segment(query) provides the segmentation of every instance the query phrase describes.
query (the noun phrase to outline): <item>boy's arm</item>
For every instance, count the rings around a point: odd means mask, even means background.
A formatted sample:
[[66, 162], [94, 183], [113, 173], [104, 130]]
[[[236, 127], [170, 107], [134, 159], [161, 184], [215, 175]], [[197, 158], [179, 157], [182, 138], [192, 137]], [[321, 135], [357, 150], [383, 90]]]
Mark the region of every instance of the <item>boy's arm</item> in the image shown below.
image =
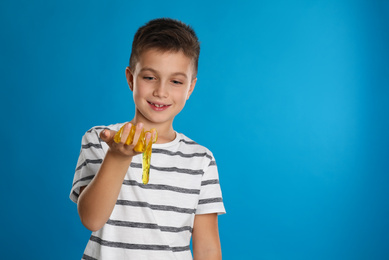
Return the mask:
[[[115, 131], [106, 130], [101, 132], [100, 138], [107, 143], [110, 147], [99, 170], [91, 182], [87, 186], [80, 189], [80, 195], [78, 199], [78, 211], [81, 221], [85, 227], [92, 231], [96, 231], [103, 227], [111, 214], [117, 200], [125, 175], [130, 165], [133, 156], [137, 154], [133, 149], [139, 138], [140, 132], [143, 127], [141, 123], [137, 125], [135, 134], [133, 144], [129, 145], [124, 144], [130, 131], [131, 125], [129, 123], [122, 133], [122, 139], [120, 143], [115, 143], [113, 139]], [[148, 139], [150, 142], [150, 135]]]
[[218, 230], [217, 213], [207, 214], [196, 215], [194, 222], [192, 238], [193, 252], [194, 260], [218, 260], [222, 259], [221, 252], [221, 248]]

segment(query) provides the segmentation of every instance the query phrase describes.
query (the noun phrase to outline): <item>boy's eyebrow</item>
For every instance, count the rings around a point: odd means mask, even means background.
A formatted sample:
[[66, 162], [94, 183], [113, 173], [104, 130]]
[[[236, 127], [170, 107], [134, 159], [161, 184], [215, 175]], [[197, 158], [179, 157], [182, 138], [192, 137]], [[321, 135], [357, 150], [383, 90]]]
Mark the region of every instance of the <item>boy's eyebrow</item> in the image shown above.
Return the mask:
[[145, 67], [141, 69], [140, 72], [149, 71], [154, 72], [152, 73], [157, 73], [157, 71], [153, 69], [148, 67]]
[[[157, 71], [153, 69], [148, 67], [145, 67], [141, 69], [140, 72], [149, 71], [153, 73], [158, 74], [158, 71]], [[172, 74], [173, 76], [180, 75], [186, 78], [187, 78], [187, 75], [185, 73], [181, 72], [176, 72]]]

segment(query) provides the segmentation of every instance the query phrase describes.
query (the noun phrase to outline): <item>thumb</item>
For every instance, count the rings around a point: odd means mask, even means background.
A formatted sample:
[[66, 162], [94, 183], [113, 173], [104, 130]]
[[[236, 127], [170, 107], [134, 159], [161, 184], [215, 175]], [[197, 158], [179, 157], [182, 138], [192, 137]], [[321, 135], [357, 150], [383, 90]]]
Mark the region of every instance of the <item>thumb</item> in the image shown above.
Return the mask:
[[100, 132], [100, 137], [104, 142], [108, 143], [112, 141], [115, 134], [115, 131], [113, 131], [108, 129], [104, 129], [104, 130]]

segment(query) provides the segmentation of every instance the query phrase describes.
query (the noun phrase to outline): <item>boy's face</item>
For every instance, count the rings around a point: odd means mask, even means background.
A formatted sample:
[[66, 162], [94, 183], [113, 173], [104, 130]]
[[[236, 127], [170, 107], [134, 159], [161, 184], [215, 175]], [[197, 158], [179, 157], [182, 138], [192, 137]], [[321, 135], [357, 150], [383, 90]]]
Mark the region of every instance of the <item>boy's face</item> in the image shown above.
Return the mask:
[[145, 126], [149, 125], [153, 127], [171, 127], [174, 118], [183, 108], [193, 91], [197, 78], [194, 78], [194, 72], [192, 60], [186, 56], [181, 52], [165, 52], [154, 49], [150, 49], [142, 53], [139, 58], [135, 68], [132, 73], [129, 67], [126, 71], [127, 80], [130, 88], [133, 92], [133, 96], [136, 109], [135, 118], [145, 124]]

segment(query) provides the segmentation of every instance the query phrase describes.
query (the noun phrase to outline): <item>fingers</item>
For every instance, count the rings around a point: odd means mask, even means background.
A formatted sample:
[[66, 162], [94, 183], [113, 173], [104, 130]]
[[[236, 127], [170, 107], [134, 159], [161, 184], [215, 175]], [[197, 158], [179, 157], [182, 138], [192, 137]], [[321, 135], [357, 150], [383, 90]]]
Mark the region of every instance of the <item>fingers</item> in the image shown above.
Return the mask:
[[157, 139], [158, 139], [158, 135], [156, 129], [154, 128], [150, 130], [151, 134], [152, 134], [151, 139], [152, 137], [151, 141], [152, 139], [152, 143], [156, 143]]
[[136, 126], [130, 123], [126, 123], [126, 124], [122, 126], [120, 130], [116, 133], [114, 139], [115, 143], [114, 144], [113, 143], [111, 148], [116, 148], [116, 150], [125, 151], [127, 152], [132, 149], [136, 152], [139, 153], [139, 152], [143, 152], [144, 140], [144, 135], [143, 124], [139, 122]]
[[152, 133], [151, 132], [147, 132], [145, 135], [145, 139], [146, 147], [152, 140]]
[[131, 144], [135, 146], [138, 142], [140, 138], [142, 138], [142, 136], [141, 136], [143, 131], [143, 123], [138, 123], [136, 126], [136, 127], [133, 140]]
[[133, 125], [130, 123], [126, 123], [128, 124], [125, 124], [121, 137], [120, 143], [128, 145], [133, 141], [129, 140], [132, 138], [131, 134], [131, 130]]
[[145, 147], [144, 151], [149, 154], [151, 154], [151, 148], [153, 143], [152, 140], [152, 134], [151, 132], [147, 132], [145, 136]]
[[155, 129], [145, 132], [143, 127], [143, 123], [138, 123], [135, 127], [132, 123], [127, 123], [122, 126], [118, 132], [107, 130], [103, 130], [100, 135], [103, 141], [106, 141], [110, 148], [118, 152], [125, 154], [133, 154], [140, 153], [144, 152], [146, 148], [151, 147], [152, 143], [156, 143], [155, 142], [157, 138], [157, 134]]
[[136, 126], [135, 126], [131, 123], [126, 123], [116, 134], [114, 139], [117, 144], [128, 145], [132, 145], [135, 139], [137, 138], [136, 133], [136, 132], [139, 127], [141, 131], [143, 127], [143, 124], [140, 123]]

